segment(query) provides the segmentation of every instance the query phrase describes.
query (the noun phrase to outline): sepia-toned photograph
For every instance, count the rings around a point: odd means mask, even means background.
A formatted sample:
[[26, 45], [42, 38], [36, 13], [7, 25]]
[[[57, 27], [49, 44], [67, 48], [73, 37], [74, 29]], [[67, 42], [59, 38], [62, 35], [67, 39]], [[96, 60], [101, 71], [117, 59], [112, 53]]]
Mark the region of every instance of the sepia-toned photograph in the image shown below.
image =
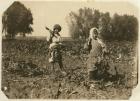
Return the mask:
[[13, 1], [5, 3], [6, 6], [3, 6], [1, 17], [1, 34], [2, 38], [1, 43], [2, 43], [1, 66], [1, 90], [8, 99], [68, 99], [103, 100], [129, 100], [133, 95], [133, 89], [137, 87], [138, 83], [138, 26], [139, 24], [138, 19], [139, 9], [132, 3], [125, 1], [92, 1], [90, 0], [84, 1], [32, 1]]

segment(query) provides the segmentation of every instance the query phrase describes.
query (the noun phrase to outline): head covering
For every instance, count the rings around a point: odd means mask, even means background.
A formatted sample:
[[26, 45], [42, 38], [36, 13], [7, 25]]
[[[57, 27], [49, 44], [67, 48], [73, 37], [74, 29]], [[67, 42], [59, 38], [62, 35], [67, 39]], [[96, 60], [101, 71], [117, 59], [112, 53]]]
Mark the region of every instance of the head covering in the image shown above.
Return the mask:
[[96, 32], [99, 33], [98, 29], [95, 27], [94, 27], [90, 29], [89, 37], [92, 38], [93, 38], [94, 30], [98, 31]]
[[60, 32], [62, 28], [61, 27], [59, 24], [55, 24], [53, 27], [53, 30], [58, 29], [59, 31]]

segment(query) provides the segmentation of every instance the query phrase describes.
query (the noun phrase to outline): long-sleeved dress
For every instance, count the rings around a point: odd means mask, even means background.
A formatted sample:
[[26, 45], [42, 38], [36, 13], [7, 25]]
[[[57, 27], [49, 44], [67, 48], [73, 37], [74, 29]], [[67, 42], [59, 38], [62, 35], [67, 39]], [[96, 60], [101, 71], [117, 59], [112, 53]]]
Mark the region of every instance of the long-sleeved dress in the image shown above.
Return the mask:
[[51, 58], [50, 56], [49, 61], [50, 62], [58, 62], [62, 61], [62, 56], [60, 50], [59, 45], [61, 45], [61, 36], [57, 34], [55, 34], [55, 36], [50, 37], [52, 38], [51, 41], [52, 41], [49, 47], [50, 51]]
[[96, 63], [101, 61], [103, 53], [103, 49], [105, 49], [105, 45], [102, 41], [97, 38], [98, 39], [89, 39], [91, 40], [90, 44], [91, 42], [91, 49], [89, 55], [89, 57], [87, 61], [87, 65], [88, 71], [92, 71], [96, 70], [96, 66], [95, 65]]

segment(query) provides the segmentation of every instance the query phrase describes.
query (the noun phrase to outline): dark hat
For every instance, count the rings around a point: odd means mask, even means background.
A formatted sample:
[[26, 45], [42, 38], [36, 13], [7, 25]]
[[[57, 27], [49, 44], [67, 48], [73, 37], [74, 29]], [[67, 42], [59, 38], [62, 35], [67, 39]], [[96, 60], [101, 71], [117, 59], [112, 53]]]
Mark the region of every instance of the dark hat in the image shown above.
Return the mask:
[[61, 27], [59, 24], [55, 24], [53, 27], [53, 30], [58, 29], [60, 32], [62, 28]]

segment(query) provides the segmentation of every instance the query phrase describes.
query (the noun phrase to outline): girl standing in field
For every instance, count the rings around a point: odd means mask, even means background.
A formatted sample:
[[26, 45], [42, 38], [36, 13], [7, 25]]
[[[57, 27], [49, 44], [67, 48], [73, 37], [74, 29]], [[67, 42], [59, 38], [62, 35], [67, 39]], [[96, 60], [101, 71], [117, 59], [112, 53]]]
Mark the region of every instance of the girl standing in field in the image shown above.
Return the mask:
[[96, 73], [95, 75], [95, 69], [96, 71], [98, 67], [95, 65], [98, 63], [100, 63], [103, 58], [103, 53], [106, 52], [106, 47], [104, 43], [98, 38], [98, 33], [99, 33], [97, 28], [91, 28], [90, 30], [88, 42], [88, 46], [90, 47], [89, 50], [90, 48], [89, 53], [89, 57], [87, 63], [88, 70], [88, 74], [89, 80], [91, 80], [95, 79], [95, 78]]
[[49, 62], [53, 64], [54, 66], [54, 63], [58, 62], [56, 63], [58, 63], [62, 73], [65, 74], [63, 73], [67, 74], [64, 72], [64, 69], [62, 61], [62, 56], [61, 51], [60, 53], [62, 43], [61, 42], [61, 37], [59, 32], [61, 31], [61, 26], [59, 24], [55, 24], [53, 28], [53, 31], [46, 27], [47, 31], [48, 29], [50, 33], [49, 41], [50, 45], [49, 47], [50, 55]]

